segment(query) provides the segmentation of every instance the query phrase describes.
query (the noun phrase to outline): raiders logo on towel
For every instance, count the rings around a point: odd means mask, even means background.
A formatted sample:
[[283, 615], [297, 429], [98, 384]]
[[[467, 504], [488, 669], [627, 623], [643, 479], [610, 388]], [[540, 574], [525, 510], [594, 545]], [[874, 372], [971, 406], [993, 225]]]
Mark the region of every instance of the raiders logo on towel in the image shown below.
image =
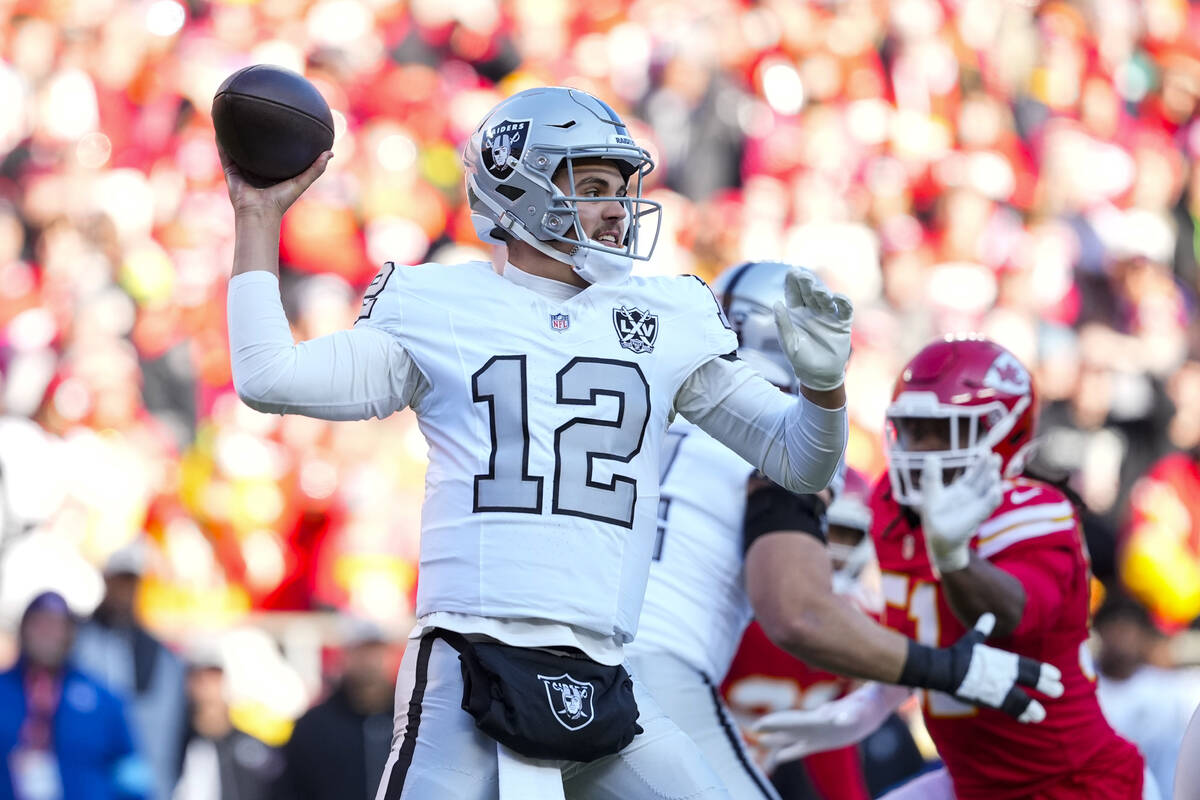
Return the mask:
[[556, 677], [537, 675], [545, 687], [550, 707], [559, 723], [569, 730], [578, 730], [588, 725], [595, 718], [592, 703], [594, 690], [591, 684], [579, 681], [565, 673]]

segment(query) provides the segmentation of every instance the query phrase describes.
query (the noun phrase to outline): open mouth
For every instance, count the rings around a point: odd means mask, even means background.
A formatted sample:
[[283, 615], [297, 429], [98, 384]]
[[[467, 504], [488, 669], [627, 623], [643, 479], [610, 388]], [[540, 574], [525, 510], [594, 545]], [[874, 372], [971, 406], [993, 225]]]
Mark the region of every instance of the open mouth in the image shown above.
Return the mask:
[[604, 244], [611, 247], [615, 247], [619, 245], [617, 234], [613, 232], [606, 232], [594, 237], [594, 241]]

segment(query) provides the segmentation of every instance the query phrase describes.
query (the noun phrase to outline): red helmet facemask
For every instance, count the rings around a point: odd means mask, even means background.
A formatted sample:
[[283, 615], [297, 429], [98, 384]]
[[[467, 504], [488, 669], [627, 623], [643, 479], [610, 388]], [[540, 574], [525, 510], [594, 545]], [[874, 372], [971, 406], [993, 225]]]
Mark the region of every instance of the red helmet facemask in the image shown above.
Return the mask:
[[[950, 337], [925, 346], [901, 372], [887, 414], [888, 471], [894, 498], [903, 505], [918, 505], [921, 500], [919, 482], [926, 455], [938, 454], [946, 471], [952, 475], [992, 451], [1001, 456], [1004, 477], [1013, 478], [1023, 470], [1032, 445], [1035, 425], [1036, 400], [1029, 372], [1008, 350], [984, 338], [972, 337]], [[932, 420], [944, 420], [944, 448], [932, 449], [912, 440], [911, 431], [927, 428]]]

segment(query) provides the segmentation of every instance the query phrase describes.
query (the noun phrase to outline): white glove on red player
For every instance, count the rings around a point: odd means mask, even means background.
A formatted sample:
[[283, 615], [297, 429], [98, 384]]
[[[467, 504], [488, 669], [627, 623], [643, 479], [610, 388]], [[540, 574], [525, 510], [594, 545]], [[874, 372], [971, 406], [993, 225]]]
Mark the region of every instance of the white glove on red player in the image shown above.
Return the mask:
[[803, 267], [792, 267], [785, 279], [785, 303], [779, 301], [773, 306], [781, 345], [802, 385], [821, 392], [835, 389], [843, 383], [846, 363], [850, 354], [853, 307], [847, 296], [831, 292], [815, 274]]
[[870, 683], [844, 697], [812, 709], [779, 711], [764, 715], [751, 726], [757, 743], [768, 750], [765, 768], [769, 773], [778, 765], [816, 753], [844, 747], [858, 742], [872, 734], [913, 691], [908, 687]]
[[931, 455], [925, 457], [921, 477], [921, 501], [919, 509], [928, 552], [938, 571], [944, 573], [964, 569], [969, 561], [969, 542], [982, 523], [988, 519], [1003, 499], [1003, 493], [999, 455], [990, 452], [986, 457], [975, 460], [948, 487], [943, 484], [943, 469], [940, 457]]

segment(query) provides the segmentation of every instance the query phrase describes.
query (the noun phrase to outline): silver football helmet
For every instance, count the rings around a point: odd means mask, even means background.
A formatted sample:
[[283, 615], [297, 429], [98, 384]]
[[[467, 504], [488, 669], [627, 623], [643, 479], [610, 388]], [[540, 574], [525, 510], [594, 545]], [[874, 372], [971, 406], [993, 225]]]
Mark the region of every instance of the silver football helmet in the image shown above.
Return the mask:
[[[637, 145], [616, 112], [601, 100], [582, 90], [560, 87], [544, 87], [522, 91], [500, 103], [488, 113], [467, 142], [463, 155], [468, 199], [476, 232], [485, 241], [500, 243], [502, 234], [513, 235], [554, 259], [573, 265], [572, 255], [550, 246], [553, 241], [624, 258], [648, 260], [657, 242], [661, 217], [661, 204], [641, 197], [643, 180], [655, 166], [649, 151]], [[613, 159], [627, 180], [633, 179], [628, 196], [587, 197], [574, 194], [573, 161], [594, 158]], [[614, 247], [588, 239], [576, 212], [579, 202], [621, 202], [629, 222], [625, 241]], [[563, 193], [552, 180], [562, 165], [568, 170], [567, 183], [573, 193]], [[646, 237], [641, 227], [653, 218], [653, 233]]]
[[792, 366], [779, 342], [773, 309], [775, 302], [784, 300], [785, 278], [792, 265], [779, 262], [763, 261], [740, 263], [725, 270], [715, 279], [712, 288], [722, 306], [739, 342], [738, 356], [772, 383], [787, 390], [795, 391], [799, 385]]
[[833, 567], [833, 584], [835, 592], [842, 594], [850, 593], [863, 570], [876, 557], [870, 532], [872, 513], [870, 506], [871, 487], [865, 476], [852, 468], [847, 467], [840, 487], [825, 513], [829, 527], [836, 526], [850, 532], [856, 532], [861, 535], [856, 544], [829, 541], [828, 549]]

